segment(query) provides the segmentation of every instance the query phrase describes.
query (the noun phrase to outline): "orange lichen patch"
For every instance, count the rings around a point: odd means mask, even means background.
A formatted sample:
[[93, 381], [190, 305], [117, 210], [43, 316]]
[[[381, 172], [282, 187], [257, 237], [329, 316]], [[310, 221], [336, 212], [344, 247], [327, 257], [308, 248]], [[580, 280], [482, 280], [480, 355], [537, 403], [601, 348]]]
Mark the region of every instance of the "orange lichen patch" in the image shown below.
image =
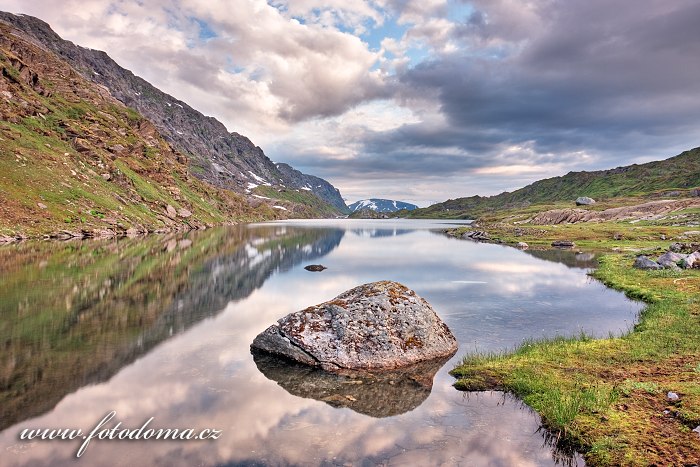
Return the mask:
[[423, 343], [420, 339], [415, 336], [411, 336], [404, 341], [403, 346], [402, 346], [404, 350], [408, 350], [414, 348], [422, 348], [424, 344]]

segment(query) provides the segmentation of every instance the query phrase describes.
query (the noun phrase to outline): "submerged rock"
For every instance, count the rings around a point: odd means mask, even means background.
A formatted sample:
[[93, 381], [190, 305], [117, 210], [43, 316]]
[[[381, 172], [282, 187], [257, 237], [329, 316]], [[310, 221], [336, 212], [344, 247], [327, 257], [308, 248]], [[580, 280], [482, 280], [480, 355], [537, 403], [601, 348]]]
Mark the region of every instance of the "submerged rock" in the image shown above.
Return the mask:
[[645, 256], [642, 255], [637, 257], [633, 265], [634, 268], [646, 270], [656, 270], [663, 269], [663, 266]]
[[320, 272], [328, 268], [322, 265], [308, 265], [304, 267], [305, 270], [313, 272]]
[[358, 370], [380, 370], [400, 368], [424, 361], [433, 360], [452, 356], [457, 350], [457, 340], [428, 303], [413, 291], [399, 283], [388, 281], [382, 281], [362, 285], [347, 291], [330, 301], [287, 315], [257, 336], [251, 346], [255, 350], [260, 350], [286, 357], [299, 362], [332, 371], [345, 369]]

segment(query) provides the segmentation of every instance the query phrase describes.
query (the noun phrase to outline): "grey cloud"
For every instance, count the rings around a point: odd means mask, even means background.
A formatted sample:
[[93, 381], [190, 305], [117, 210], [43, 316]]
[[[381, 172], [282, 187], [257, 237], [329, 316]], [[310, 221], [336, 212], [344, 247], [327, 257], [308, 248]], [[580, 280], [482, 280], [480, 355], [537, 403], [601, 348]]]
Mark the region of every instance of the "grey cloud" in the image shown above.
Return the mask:
[[[440, 135], [431, 135], [435, 145], [445, 140], [469, 151], [481, 150], [474, 143], [522, 142], [533, 141], [540, 152], [585, 150], [593, 153], [623, 155], [623, 146], [634, 150], [641, 146], [659, 151], [676, 143], [692, 146], [700, 135], [693, 125], [700, 119], [700, 62], [694, 58], [700, 56], [700, 30], [691, 26], [693, 19], [700, 17], [700, 5], [695, 2], [674, 2], [673, 8], [662, 2], [602, 2], [578, 1], [558, 4], [546, 28], [523, 45], [522, 52], [504, 58], [494, 59], [462, 52], [434, 59], [406, 71], [400, 78], [403, 87], [401, 92], [408, 95], [436, 92], [443, 112], [450, 124]], [[418, 142], [425, 139], [422, 129], [416, 127], [397, 130], [393, 139]], [[490, 34], [495, 35], [499, 30], [493, 27]], [[485, 4], [486, 19], [491, 17]]]

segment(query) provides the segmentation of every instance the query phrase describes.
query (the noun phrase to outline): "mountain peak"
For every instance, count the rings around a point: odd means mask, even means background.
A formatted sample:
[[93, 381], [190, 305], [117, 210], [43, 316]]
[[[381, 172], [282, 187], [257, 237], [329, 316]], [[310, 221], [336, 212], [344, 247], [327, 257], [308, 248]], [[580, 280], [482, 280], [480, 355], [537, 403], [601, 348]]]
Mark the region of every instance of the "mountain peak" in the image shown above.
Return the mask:
[[378, 212], [395, 212], [401, 210], [413, 210], [419, 208], [416, 205], [400, 201], [376, 198], [371, 198], [369, 199], [359, 200], [347, 206], [353, 212], [367, 209]]

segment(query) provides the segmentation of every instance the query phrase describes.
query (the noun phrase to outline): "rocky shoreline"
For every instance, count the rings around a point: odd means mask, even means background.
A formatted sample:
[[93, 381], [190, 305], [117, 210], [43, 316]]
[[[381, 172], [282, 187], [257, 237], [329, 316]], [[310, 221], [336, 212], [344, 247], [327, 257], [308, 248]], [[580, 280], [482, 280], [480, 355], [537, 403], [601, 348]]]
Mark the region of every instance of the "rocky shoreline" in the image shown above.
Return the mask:
[[99, 229], [99, 228], [91, 230], [84, 229], [78, 230], [71, 230], [65, 229], [48, 233], [35, 235], [17, 234], [13, 236], [4, 235], [0, 235], [0, 246], [20, 243], [22, 242], [39, 240], [48, 241], [57, 241], [61, 242], [79, 240], [89, 240], [93, 239], [98, 240], [122, 238], [135, 238], [153, 234], [183, 233], [191, 231], [201, 231], [220, 226], [231, 226], [239, 224], [232, 221], [213, 224], [202, 224], [198, 223], [194, 225], [184, 224], [178, 224], [173, 226], [157, 228], [158, 229], [141, 227], [137, 228], [126, 228], [119, 226], [115, 228]]

